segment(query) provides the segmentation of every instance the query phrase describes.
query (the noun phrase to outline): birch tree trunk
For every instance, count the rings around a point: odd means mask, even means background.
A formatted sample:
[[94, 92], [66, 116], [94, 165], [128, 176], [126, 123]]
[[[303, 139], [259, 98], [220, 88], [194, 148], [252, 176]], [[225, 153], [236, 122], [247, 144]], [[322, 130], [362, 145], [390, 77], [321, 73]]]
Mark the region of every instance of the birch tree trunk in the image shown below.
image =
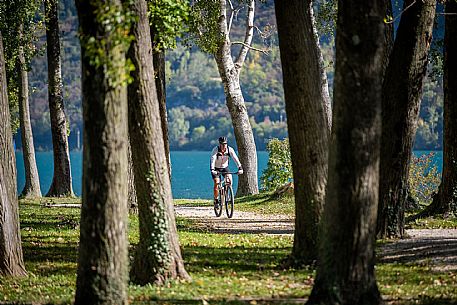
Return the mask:
[[375, 258], [374, 254], [378, 197], [381, 126], [381, 98], [383, 59], [385, 49], [383, 20], [385, 15], [383, 0], [367, 1], [349, 1], [339, 0], [338, 5], [338, 16], [336, 40], [336, 67], [335, 72], [333, 128], [329, 154], [329, 172], [326, 199], [319, 240], [320, 248], [316, 278], [312, 292], [307, 304], [333, 304], [362, 305], [381, 304], [382, 300], [377, 286], [374, 269]]
[[282, 65], [289, 137], [294, 178], [295, 208], [295, 219], [294, 242], [292, 252], [286, 265], [297, 267], [311, 263], [317, 259], [318, 226], [324, 206], [328, 164], [328, 140], [330, 132], [330, 99], [328, 93], [328, 87], [322, 60], [317, 32], [315, 28], [312, 4], [312, 0], [292, 0], [288, 2], [277, 0], [275, 5]]
[[[28, 79], [28, 75], [23, 45], [20, 45], [18, 51], [18, 69], [20, 70], [19, 93], [19, 114], [24, 165], [25, 173], [25, 185], [21, 193], [24, 198], [30, 198], [41, 197], [41, 192], [38, 172], [36, 162], [33, 136], [30, 118]], [[19, 35], [22, 40], [22, 34], [23, 28], [21, 24], [19, 30]]]
[[422, 1], [406, 0], [400, 23], [397, 31], [393, 49], [390, 57], [383, 84], [382, 122], [383, 127], [381, 144], [380, 189], [378, 212], [377, 230], [379, 238], [394, 237], [403, 237], [405, 233], [404, 209], [407, 196], [408, 176], [413, 143], [416, 131], [421, 99], [423, 78], [426, 72], [428, 51], [432, 37], [432, 30], [436, 6], [436, 0], [426, 0]]
[[72, 181], [67, 133], [67, 122], [64, 110], [64, 105], [62, 93], [61, 61], [58, 16], [58, 0], [45, 0], [45, 14], [47, 46], [48, 74], [48, 87], [53, 149], [54, 172], [52, 183], [46, 196], [52, 196], [56, 197], [65, 196], [74, 196], [72, 186]]
[[238, 185], [236, 196], [242, 196], [256, 194], [258, 193], [257, 153], [251, 125], [240, 85], [240, 73], [252, 41], [254, 25], [253, 27], [255, 4], [255, 0], [250, 0], [247, 2], [248, 10], [246, 21], [246, 33], [245, 38], [239, 53], [235, 61], [232, 59], [231, 44], [227, 22], [227, 7], [226, 0], [219, 0], [220, 4], [220, 10], [219, 27], [222, 38], [219, 42], [215, 58], [220, 76], [223, 84], [226, 97], [226, 102], [231, 118], [238, 150], [240, 162], [242, 163], [244, 174], [239, 176]]
[[0, 125], [0, 276], [21, 276], [26, 275], [21, 243], [17, 195], [15, 156], [12, 143], [12, 136], [10, 124], [10, 117], [6, 83], [7, 83], [2, 34], [0, 31], [0, 120], [2, 123]]
[[132, 10], [138, 18], [132, 29], [135, 38], [128, 52], [128, 57], [136, 67], [133, 73], [133, 82], [128, 86], [129, 118], [129, 129], [136, 189], [139, 212], [140, 232], [140, 241], [136, 248], [131, 271], [131, 278], [134, 283], [143, 285], [149, 283], [162, 284], [171, 279], [181, 278], [188, 279], [189, 275], [185, 271], [177, 234], [168, 165], [165, 152], [162, 129], [162, 123], [160, 115], [154, 73], [151, 38], [148, 21], [146, 1], [142, 0], [136, 0], [132, 6]]
[[[120, 0], [112, 0], [101, 2], [78, 0], [76, 2], [81, 31], [83, 108], [84, 116], [83, 179], [80, 239], [75, 304], [127, 304], [128, 263], [127, 214], [127, 165], [128, 161], [127, 150], [128, 137], [127, 94], [125, 82], [125, 47], [119, 39], [119, 29], [113, 29], [115, 18], [126, 17]], [[98, 66], [93, 65], [94, 48], [96, 49], [100, 61]], [[94, 37], [104, 43], [98, 44], [90, 44]]]

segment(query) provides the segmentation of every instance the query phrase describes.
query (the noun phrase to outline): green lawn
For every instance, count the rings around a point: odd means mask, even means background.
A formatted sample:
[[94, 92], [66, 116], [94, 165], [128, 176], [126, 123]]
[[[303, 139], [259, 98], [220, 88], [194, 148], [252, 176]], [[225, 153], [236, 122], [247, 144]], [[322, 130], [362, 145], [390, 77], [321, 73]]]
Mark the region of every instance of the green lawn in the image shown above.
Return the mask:
[[[239, 234], [235, 235], [209, 233], [195, 227], [192, 221], [178, 218], [177, 223], [186, 266], [193, 280], [189, 282], [171, 281], [162, 287], [130, 285], [129, 293], [131, 302], [138, 304], [146, 301], [164, 304], [295, 304], [308, 296], [312, 288], [314, 272], [312, 268], [304, 270], [282, 270], [278, 266], [291, 250], [293, 240], [291, 235], [274, 236], [270, 235]], [[64, 304], [72, 302], [75, 291], [79, 213], [79, 208], [48, 208], [39, 202], [21, 201], [20, 210], [23, 247], [26, 264], [29, 275], [23, 278], [10, 278], [0, 277], [0, 304], [21, 304], [25, 303], [42, 304]], [[457, 280], [455, 271], [433, 271], [429, 263], [383, 263], [376, 266], [377, 277], [381, 293], [389, 300], [390, 304], [456, 304], [453, 300], [457, 300]], [[259, 195], [251, 201], [246, 198], [238, 202], [237, 209], [271, 212], [277, 208], [274, 203]], [[130, 227], [129, 238], [132, 245], [138, 242], [138, 220], [136, 216], [130, 216]], [[291, 211], [290, 203], [277, 203], [281, 210]], [[193, 202], [183, 200], [180, 204], [189, 204]], [[63, 200], [54, 200], [57, 204]]]

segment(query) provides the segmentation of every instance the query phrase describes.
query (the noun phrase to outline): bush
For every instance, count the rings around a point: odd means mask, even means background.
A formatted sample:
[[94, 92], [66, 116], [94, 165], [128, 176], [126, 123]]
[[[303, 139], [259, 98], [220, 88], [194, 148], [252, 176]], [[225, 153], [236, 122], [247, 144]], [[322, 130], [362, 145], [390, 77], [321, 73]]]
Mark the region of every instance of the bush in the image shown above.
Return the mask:
[[430, 204], [435, 193], [437, 193], [439, 185], [441, 181], [441, 174], [439, 173], [435, 158], [436, 153], [430, 151], [430, 153], [421, 155], [420, 157], [412, 156], [409, 172], [409, 177], [408, 181], [410, 194], [413, 199], [423, 205]]
[[281, 140], [273, 137], [268, 143], [266, 148], [269, 154], [269, 160], [268, 158], [267, 168], [262, 172], [261, 181], [261, 189], [265, 191], [273, 190], [293, 180], [293, 176], [290, 151], [288, 138]]

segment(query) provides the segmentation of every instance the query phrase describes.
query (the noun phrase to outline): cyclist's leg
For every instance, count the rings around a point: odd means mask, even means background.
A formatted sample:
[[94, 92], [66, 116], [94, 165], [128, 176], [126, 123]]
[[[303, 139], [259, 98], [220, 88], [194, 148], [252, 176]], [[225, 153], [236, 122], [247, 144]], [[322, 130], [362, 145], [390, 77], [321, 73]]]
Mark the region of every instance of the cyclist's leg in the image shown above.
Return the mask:
[[216, 178], [213, 178], [214, 185], [213, 187], [213, 191], [215, 201], [217, 199], [218, 199], [219, 194], [218, 187], [219, 181], [219, 177], [214, 177]]

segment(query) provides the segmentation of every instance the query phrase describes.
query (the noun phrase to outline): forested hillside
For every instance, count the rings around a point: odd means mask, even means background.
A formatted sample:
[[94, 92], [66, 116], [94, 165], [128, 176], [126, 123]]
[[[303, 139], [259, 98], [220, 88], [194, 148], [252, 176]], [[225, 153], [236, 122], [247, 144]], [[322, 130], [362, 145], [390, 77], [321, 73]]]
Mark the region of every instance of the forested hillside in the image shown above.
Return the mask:
[[[195, 47], [189, 47], [181, 44], [174, 50], [167, 51], [167, 98], [170, 144], [172, 150], [209, 150], [219, 135], [228, 135], [230, 143], [235, 144], [231, 121], [225, 105], [225, 97], [214, 59], [209, 55], [201, 52]], [[258, 149], [264, 151], [266, 141], [271, 137], [283, 138], [287, 136], [287, 128], [282, 83], [282, 77], [273, 3], [269, 0], [264, 3], [259, 2], [256, 9], [256, 25], [259, 29], [255, 34], [255, 46], [262, 49], [268, 48], [268, 54], [251, 51], [246, 62], [246, 66], [241, 75], [241, 84], [250, 116]], [[77, 35], [78, 21], [73, 0], [60, 0], [60, 26], [63, 49], [62, 73], [64, 85], [64, 96], [70, 131], [70, 149], [77, 149], [77, 134], [82, 128], [80, 57], [80, 47]], [[35, 143], [38, 150], [47, 150], [52, 149], [48, 103], [46, 54], [42, 54], [33, 60], [30, 73], [31, 95], [31, 112]], [[414, 149], [442, 149], [442, 118], [443, 98], [441, 77], [437, 81], [427, 76], [424, 89], [420, 120]], [[321, 39], [330, 86], [333, 79], [333, 39], [327, 37]], [[45, 41], [44, 35], [40, 35], [39, 46], [43, 46]], [[241, 32], [235, 26], [235, 36], [241, 36]], [[15, 143], [20, 147], [19, 132]], [[238, 23], [244, 22], [240, 12]]]

